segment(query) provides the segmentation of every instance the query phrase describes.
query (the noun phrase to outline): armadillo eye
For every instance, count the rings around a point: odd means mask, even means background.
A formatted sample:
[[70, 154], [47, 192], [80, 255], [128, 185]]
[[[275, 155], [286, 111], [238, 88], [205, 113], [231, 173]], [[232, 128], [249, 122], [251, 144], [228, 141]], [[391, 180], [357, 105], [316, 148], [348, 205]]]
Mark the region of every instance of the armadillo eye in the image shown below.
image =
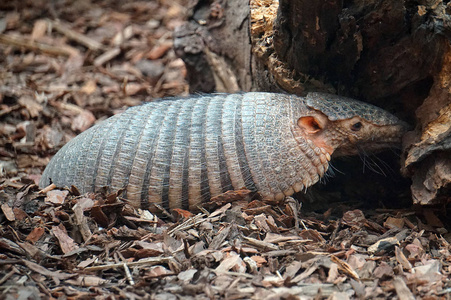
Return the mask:
[[362, 127], [363, 126], [361, 122], [356, 122], [358, 123], [354, 123], [351, 127], [351, 130], [355, 131], [359, 131]]

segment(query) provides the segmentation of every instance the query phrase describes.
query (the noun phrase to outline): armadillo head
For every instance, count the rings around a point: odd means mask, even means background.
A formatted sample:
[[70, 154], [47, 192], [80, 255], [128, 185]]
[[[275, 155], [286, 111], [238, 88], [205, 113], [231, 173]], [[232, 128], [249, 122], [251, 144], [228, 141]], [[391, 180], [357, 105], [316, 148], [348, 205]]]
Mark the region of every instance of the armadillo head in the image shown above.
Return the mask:
[[386, 148], [400, 145], [401, 139], [407, 128], [406, 124], [391, 114], [375, 106], [348, 98], [333, 95], [318, 93], [309, 93], [305, 99], [306, 105], [310, 108], [309, 116], [301, 117], [298, 121], [298, 125], [303, 129], [304, 135], [318, 146], [325, 149], [331, 155], [336, 156], [353, 155], [363, 150], [373, 152]]

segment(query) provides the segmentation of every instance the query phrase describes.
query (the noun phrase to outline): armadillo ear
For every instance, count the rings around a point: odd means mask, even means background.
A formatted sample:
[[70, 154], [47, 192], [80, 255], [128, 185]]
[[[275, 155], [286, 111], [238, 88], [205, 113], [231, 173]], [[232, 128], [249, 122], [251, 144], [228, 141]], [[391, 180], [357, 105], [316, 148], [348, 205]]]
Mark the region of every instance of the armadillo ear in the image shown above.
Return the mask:
[[306, 116], [304, 117], [299, 118], [297, 123], [299, 127], [303, 129], [306, 134], [313, 134], [317, 133], [323, 129], [326, 123], [324, 121], [321, 117], [323, 116]]

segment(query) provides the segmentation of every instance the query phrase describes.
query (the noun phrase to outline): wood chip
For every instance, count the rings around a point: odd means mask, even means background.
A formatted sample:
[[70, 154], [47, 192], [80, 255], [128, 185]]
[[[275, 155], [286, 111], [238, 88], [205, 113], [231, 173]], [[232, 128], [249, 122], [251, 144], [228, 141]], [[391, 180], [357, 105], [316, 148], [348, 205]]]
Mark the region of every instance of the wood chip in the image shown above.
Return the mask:
[[48, 21], [54, 29], [63, 34], [70, 39], [75, 41], [83, 45], [92, 50], [98, 50], [102, 48], [102, 44], [84, 35], [69, 28], [68, 25], [64, 24], [60, 21], [52, 21], [48, 20]]
[[405, 283], [401, 277], [396, 277], [393, 282], [396, 292], [400, 300], [414, 300], [415, 298], [414, 296]]

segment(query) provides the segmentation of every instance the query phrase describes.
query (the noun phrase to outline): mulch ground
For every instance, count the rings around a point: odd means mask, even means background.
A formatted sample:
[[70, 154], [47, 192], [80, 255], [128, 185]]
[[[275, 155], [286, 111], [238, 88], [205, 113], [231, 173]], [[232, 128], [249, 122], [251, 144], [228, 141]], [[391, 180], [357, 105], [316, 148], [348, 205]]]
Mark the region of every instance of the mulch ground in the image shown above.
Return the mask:
[[129, 107], [164, 96], [187, 95], [186, 72], [183, 61], [173, 52], [172, 31], [186, 19], [186, 3], [180, 0], [141, 1], [105, 0], [57, 1], [0, 1], [0, 299], [68, 298], [73, 299], [219, 299], [346, 299], [350, 298], [449, 299], [451, 292], [450, 235], [434, 209], [390, 209], [361, 210], [348, 206], [326, 209], [321, 214], [306, 210], [292, 197], [270, 206], [245, 190], [230, 192], [215, 198], [197, 213], [178, 210], [156, 214], [133, 208], [118, 194], [80, 194], [75, 187], [61, 189], [51, 186], [41, 191], [37, 185], [41, 173], [53, 154], [74, 136], [100, 121]]

